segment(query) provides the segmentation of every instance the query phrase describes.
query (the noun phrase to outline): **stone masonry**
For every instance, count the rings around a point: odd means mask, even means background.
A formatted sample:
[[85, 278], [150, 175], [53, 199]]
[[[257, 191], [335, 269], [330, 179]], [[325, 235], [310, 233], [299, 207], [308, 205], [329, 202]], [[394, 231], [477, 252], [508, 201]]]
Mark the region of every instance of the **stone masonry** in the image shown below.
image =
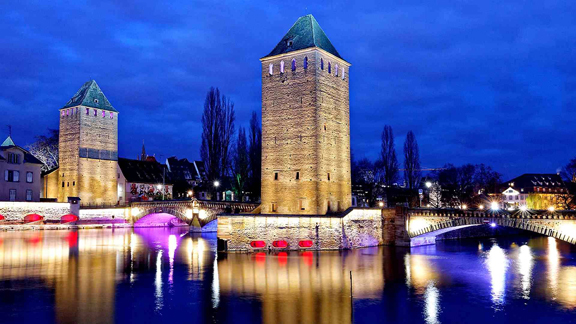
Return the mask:
[[[262, 67], [262, 201], [261, 214], [320, 215], [345, 211], [351, 204], [350, 143], [349, 104], [349, 63], [339, 57], [331, 45], [313, 17], [309, 15], [300, 18], [271, 54], [277, 52], [280, 47], [281, 54], [267, 56], [261, 59]], [[305, 38], [309, 36], [314, 40], [309, 47], [306, 43], [297, 46], [298, 37]], [[317, 44], [319, 34], [325, 43]]]

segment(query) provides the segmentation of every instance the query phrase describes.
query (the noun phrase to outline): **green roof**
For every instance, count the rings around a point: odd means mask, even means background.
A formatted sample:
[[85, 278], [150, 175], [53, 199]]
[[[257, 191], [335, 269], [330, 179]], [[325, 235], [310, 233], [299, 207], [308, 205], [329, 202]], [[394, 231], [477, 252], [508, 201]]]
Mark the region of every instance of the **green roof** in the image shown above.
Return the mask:
[[106, 110], [114, 112], [118, 112], [110, 103], [94, 79], [85, 83], [77, 92], [66, 104], [63, 108], [74, 107], [80, 105], [95, 108]]
[[305, 16], [300, 17], [276, 46], [266, 57], [273, 56], [294, 51], [315, 47], [321, 48], [339, 58], [343, 59], [328, 38], [314, 17], [310, 14]]
[[1, 147], [15, 146], [15, 144], [12, 139], [11, 136], [8, 136], [0, 146]]

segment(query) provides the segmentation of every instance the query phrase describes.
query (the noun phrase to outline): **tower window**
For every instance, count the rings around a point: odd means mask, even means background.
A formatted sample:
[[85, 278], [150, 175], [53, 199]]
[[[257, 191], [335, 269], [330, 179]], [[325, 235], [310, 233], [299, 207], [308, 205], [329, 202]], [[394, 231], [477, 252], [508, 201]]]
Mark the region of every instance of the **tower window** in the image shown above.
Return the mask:
[[321, 62], [320, 66], [321, 64], [321, 70], [324, 70], [324, 63], [322, 58], [320, 64]]
[[86, 108], [86, 115], [89, 115], [89, 108]]
[[269, 65], [269, 75], [273, 75], [273, 65], [271, 62]]
[[69, 116], [70, 115], [70, 111], [68, 108], [66, 111], [66, 115]]
[[343, 67], [342, 66], [341, 73], [341, 77], [343, 81], [345, 78], [345, 72]]
[[66, 187], [65, 186], [65, 182], [62, 182], [62, 188]]
[[75, 181], [73, 181], [73, 186], [75, 186]]
[[94, 109], [93, 113], [94, 111], [94, 116], [97, 116], [97, 109]]
[[281, 61], [280, 64], [280, 73], [284, 73], [284, 61]]
[[105, 117], [106, 115], [105, 111], [103, 109], [102, 113], [102, 117]]
[[113, 119], [113, 112], [110, 112], [110, 119]]
[[61, 115], [63, 118], [65, 115], [65, 110], [62, 110]]
[[98, 99], [97, 100], [96, 98], [92, 101], [97, 104], [99, 102]]
[[79, 113], [79, 109], [77, 106], [75, 113], [78, 114]]
[[308, 58], [306, 57], [305, 56], [303, 65], [304, 69], [307, 69], [308, 65]]
[[329, 61], [328, 66], [328, 73], [331, 74], [331, 64]]
[[327, 173], [327, 180], [330, 181], [330, 173]]
[[339, 70], [338, 64], [336, 64], [335, 67], [335, 76], [338, 76]]
[[278, 172], [275, 172], [274, 175], [274, 180], [278, 180], [279, 179], [279, 175]]
[[298, 172], [296, 172], [296, 180], [299, 180], [300, 178], [300, 173]]
[[294, 59], [292, 59], [292, 63], [291, 67], [292, 71], [296, 71], [296, 60]]
[[270, 204], [272, 205], [271, 208], [272, 208], [272, 212], [276, 212], [277, 210], [277, 204], [275, 203]]

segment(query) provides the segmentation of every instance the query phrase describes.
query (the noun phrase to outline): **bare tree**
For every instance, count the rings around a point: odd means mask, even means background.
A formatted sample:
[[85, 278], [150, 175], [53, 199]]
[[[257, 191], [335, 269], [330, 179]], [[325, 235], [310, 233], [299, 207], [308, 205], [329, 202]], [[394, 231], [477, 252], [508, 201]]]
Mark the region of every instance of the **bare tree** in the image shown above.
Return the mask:
[[407, 183], [409, 189], [415, 189], [418, 185], [420, 181], [421, 175], [420, 165], [419, 150], [417, 142], [414, 133], [411, 131], [409, 131], [406, 138], [404, 145], [404, 176]]
[[253, 111], [252, 116], [250, 121], [249, 138], [249, 156], [250, 170], [249, 168], [250, 176], [250, 187], [255, 200], [256, 200], [260, 197], [261, 189], [261, 163], [262, 141], [262, 134], [260, 121], [256, 112], [257, 111]]
[[576, 158], [573, 158], [567, 165], [562, 168], [561, 174], [565, 181], [570, 182], [576, 183]]
[[230, 166], [230, 148], [232, 144], [232, 140], [235, 130], [235, 116], [234, 105], [229, 99], [224, 96], [220, 96], [219, 88], [210, 88], [205, 99], [202, 121], [203, 130], [202, 135], [201, 156], [206, 165], [208, 181], [212, 181], [222, 179], [228, 175]]
[[234, 189], [237, 196], [241, 202], [244, 195], [245, 186], [248, 180], [249, 174], [249, 162], [248, 149], [245, 129], [243, 127], [239, 127], [238, 136], [234, 150], [234, 160], [232, 173], [234, 178]]
[[55, 129], [48, 129], [49, 136], [39, 135], [41, 136], [36, 136], [36, 141], [27, 147], [30, 153], [43, 163], [41, 170], [46, 171], [54, 169], [58, 167], [59, 163], [59, 130]]
[[382, 134], [381, 152], [381, 156], [382, 166], [384, 170], [384, 184], [388, 186], [392, 186], [397, 179], [398, 173], [398, 163], [395, 150], [394, 138], [392, 129], [390, 125], [385, 125]]
[[220, 94], [219, 90], [212, 87], [208, 92], [205, 100], [202, 118], [202, 124], [203, 130], [202, 134], [201, 157], [206, 166], [207, 179], [211, 182], [220, 178], [221, 174], [221, 161], [222, 157], [221, 138], [222, 129], [221, 120], [221, 107]]

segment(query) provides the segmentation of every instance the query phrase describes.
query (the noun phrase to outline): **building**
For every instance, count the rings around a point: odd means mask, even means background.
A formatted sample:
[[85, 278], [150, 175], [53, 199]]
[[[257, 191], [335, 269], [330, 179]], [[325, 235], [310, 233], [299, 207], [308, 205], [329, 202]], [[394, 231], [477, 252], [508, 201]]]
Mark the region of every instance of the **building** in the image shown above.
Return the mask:
[[179, 159], [176, 157], [169, 157], [166, 162], [167, 167], [171, 175], [175, 185], [174, 194], [174, 198], [184, 198], [192, 196], [194, 189], [200, 187], [207, 179], [203, 161], [194, 161], [190, 162], [187, 158]]
[[66, 202], [69, 197], [80, 197], [82, 204], [116, 204], [118, 199], [117, 189], [118, 131], [118, 111], [113, 107], [95, 81], [91, 80], [85, 83], [67, 103], [60, 110], [59, 166], [58, 170], [53, 170], [45, 175], [44, 198], [56, 198], [60, 202]]
[[0, 146], [0, 174], [4, 174], [0, 184], [0, 201], [32, 201], [36, 202], [40, 201], [40, 196], [42, 187], [41, 176], [41, 171], [42, 163], [25, 149], [15, 144], [9, 135]]
[[118, 158], [118, 190], [118, 203], [122, 204], [134, 201], [146, 201], [166, 199], [171, 199], [173, 196], [173, 183], [172, 176], [165, 165], [158, 162], [152, 157], [148, 157], [146, 161]]
[[505, 208], [525, 206], [530, 209], [546, 209], [553, 207], [556, 209], [565, 209], [566, 199], [569, 195], [568, 188], [559, 174], [524, 174], [501, 185], [501, 208]]
[[311, 14], [299, 18], [272, 51], [260, 60], [262, 67], [262, 193], [261, 214], [322, 214], [345, 211], [351, 204], [350, 128], [349, 121], [349, 63], [342, 58]]

